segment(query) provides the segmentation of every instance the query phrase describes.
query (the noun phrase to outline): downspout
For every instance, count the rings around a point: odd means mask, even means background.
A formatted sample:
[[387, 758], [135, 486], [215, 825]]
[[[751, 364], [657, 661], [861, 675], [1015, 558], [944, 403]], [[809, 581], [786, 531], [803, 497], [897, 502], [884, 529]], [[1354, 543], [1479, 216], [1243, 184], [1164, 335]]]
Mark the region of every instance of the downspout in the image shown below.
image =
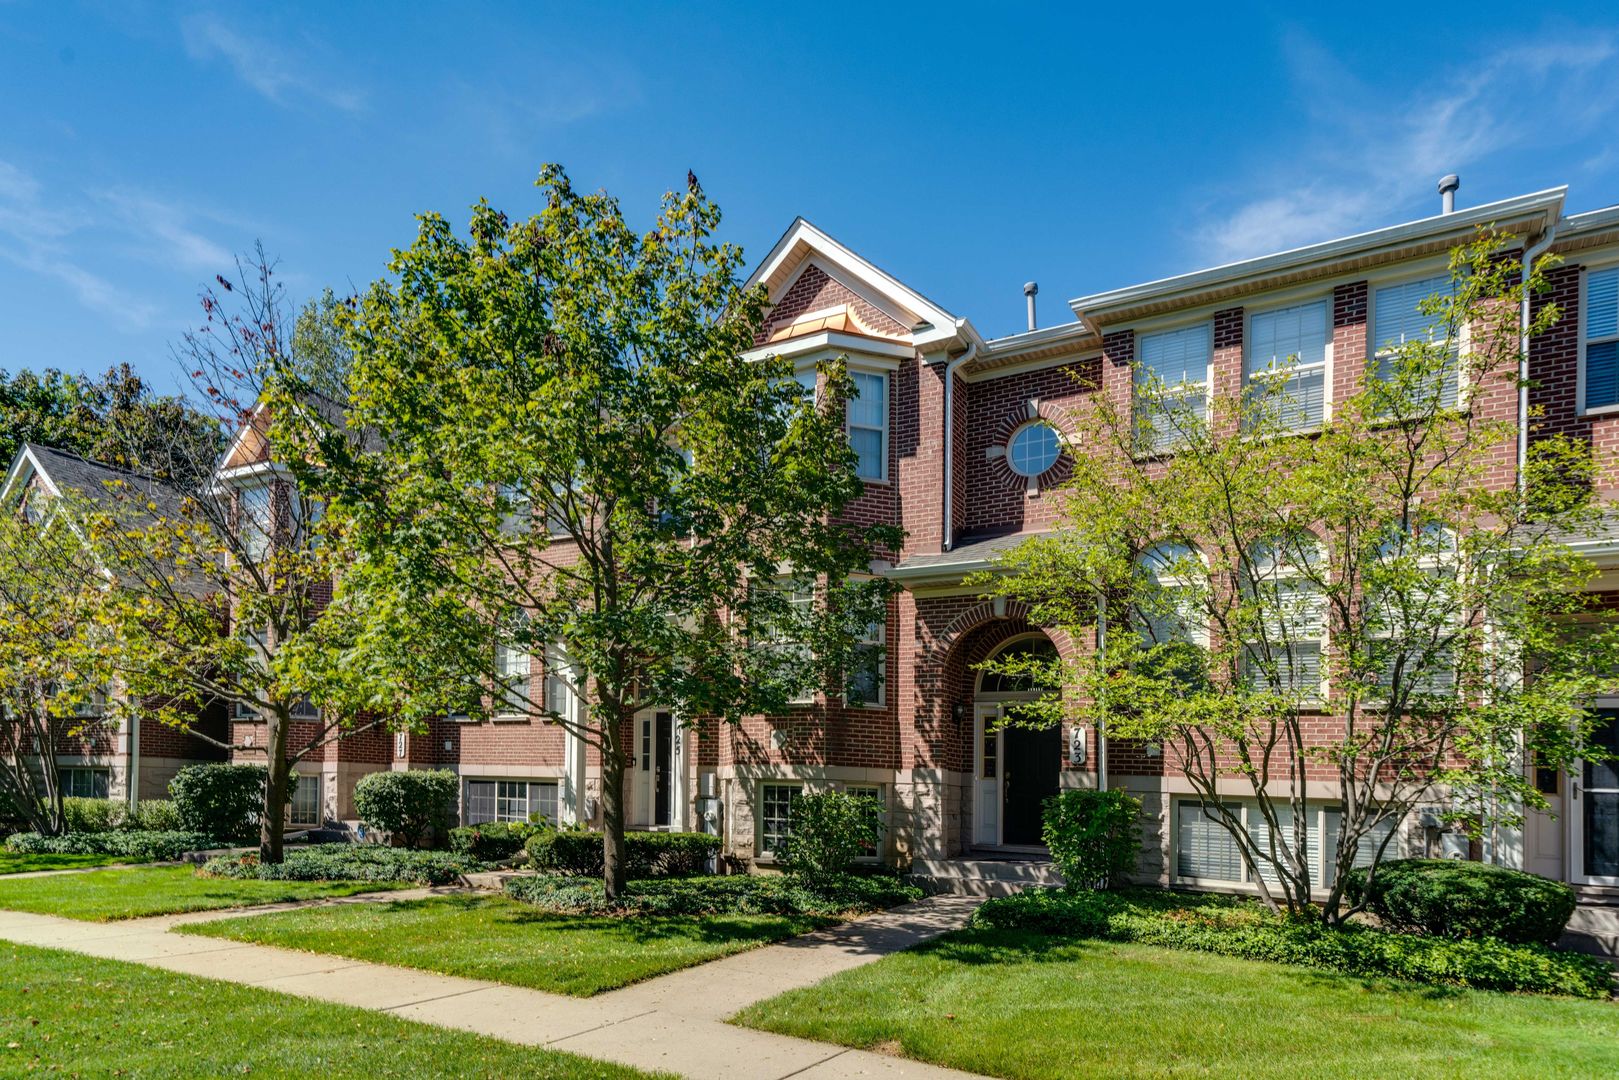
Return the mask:
[[[946, 364], [944, 376], [944, 500], [942, 550], [949, 551], [953, 545], [953, 458], [954, 436], [953, 413], [953, 384], [956, 371], [977, 356], [978, 343], [970, 343], [966, 351]], [[965, 324], [965, 319], [958, 319], [956, 325], [958, 332]]]

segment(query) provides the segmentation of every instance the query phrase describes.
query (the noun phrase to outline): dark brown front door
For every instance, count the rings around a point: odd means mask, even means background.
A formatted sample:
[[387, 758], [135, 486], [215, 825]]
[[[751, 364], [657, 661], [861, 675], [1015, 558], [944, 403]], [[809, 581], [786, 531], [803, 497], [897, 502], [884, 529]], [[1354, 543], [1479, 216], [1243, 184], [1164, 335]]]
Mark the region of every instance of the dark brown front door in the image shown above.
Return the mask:
[[1008, 726], [1003, 732], [1003, 768], [1002, 781], [1003, 815], [1002, 842], [1008, 845], [1041, 845], [1042, 808], [1045, 800], [1058, 792], [1061, 760], [1061, 726], [1055, 725], [1042, 731]]

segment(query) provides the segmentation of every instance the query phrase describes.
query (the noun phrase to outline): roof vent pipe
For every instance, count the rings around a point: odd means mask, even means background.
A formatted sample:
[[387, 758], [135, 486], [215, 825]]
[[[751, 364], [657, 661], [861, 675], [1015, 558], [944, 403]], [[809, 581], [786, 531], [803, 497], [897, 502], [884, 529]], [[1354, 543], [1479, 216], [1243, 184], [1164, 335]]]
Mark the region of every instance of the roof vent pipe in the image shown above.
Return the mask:
[[1023, 286], [1023, 291], [1026, 298], [1027, 308], [1027, 330], [1032, 331], [1037, 328], [1036, 309], [1036, 295], [1038, 291], [1038, 286], [1036, 282], [1030, 281]]
[[1438, 183], [1438, 190], [1442, 198], [1442, 214], [1452, 214], [1455, 209], [1455, 194], [1460, 185], [1459, 176], [1455, 174], [1448, 174], [1440, 179]]

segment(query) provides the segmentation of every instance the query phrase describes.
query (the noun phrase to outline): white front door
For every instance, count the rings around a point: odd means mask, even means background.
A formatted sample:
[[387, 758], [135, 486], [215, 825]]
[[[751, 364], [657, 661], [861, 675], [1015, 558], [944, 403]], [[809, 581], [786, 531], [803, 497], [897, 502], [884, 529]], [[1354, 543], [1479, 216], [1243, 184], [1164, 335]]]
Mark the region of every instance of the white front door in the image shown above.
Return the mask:
[[[1571, 880], [1580, 883], [1619, 886], [1619, 761], [1611, 757], [1604, 760], [1581, 762], [1569, 779], [1571, 845]], [[1605, 707], [1597, 710], [1599, 721], [1590, 741], [1619, 756], [1619, 708]]]

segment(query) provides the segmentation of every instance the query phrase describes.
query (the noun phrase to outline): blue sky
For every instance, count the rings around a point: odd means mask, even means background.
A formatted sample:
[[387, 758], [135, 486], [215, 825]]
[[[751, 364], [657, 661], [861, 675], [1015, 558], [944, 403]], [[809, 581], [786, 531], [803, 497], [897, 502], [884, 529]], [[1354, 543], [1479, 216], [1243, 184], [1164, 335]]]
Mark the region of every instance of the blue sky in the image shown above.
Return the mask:
[[643, 218], [690, 167], [727, 212], [726, 234], [759, 258], [799, 213], [993, 336], [1022, 328], [1022, 282], [1040, 281], [1043, 323], [1066, 318], [1065, 298], [1434, 213], [1438, 175], [1460, 171], [1462, 206], [1567, 182], [1575, 211], [1619, 202], [1619, 19], [1603, 4], [1280, 5], [1255, 7], [1148, 5], [810, 5], [785, 16], [777, 5], [85, 4], [0, 0], [0, 366], [96, 370], [126, 360], [164, 389], [176, 385], [168, 347], [197, 317], [198, 287], [259, 238], [277, 258], [294, 295], [363, 284], [383, 273], [389, 250], [412, 239], [414, 213], [433, 208], [460, 222], [479, 195], [517, 216], [536, 208], [531, 181], [541, 161], [562, 161], [580, 186], [607, 187]]

